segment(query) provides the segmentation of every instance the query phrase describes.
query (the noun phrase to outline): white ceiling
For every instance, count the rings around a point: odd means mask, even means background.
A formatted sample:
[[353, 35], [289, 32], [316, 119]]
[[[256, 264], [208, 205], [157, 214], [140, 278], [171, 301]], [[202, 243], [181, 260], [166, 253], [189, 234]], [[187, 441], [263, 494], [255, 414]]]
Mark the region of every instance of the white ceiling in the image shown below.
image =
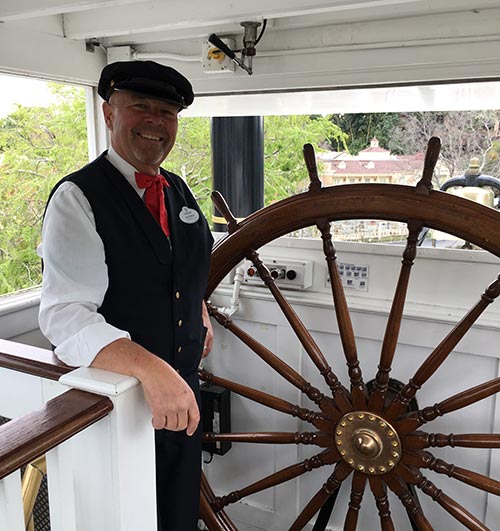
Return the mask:
[[[130, 58], [151, 58], [179, 69], [192, 81], [197, 95], [258, 93], [393, 84], [408, 84], [437, 81], [500, 78], [500, 0], [256, 0], [148, 0], [1, 0], [0, 6], [0, 71], [45, 77], [95, 85], [101, 68], [107, 61]], [[242, 46], [243, 29], [239, 23], [249, 20], [261, 22], [267, 18], [267, 28], [257, 49], [251, 77], [245, 71], [205, 73], [202, 63], [202, 44], [211, 33], [234, 39], [238, 48]]]

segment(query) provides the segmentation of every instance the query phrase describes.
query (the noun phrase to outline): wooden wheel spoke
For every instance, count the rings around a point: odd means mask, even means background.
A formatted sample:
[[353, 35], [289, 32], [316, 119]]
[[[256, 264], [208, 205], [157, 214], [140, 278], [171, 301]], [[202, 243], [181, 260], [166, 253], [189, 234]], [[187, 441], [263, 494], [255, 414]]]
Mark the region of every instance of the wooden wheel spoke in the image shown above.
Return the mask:
[[309, 190], [311, 192], [316, 192], [322, 188], [322, 183], [318, 175], [315, 152], [312, 144], [308, 143], [303, 146], [303, 155], [307, 170], [310, 181]]
[[413, 399], [417, 392], [426, 381], [433, 375], [487, 307], [500, 295], [500, 275], [495, 281], [490, 284], [474, 307], [462, 318], [422, 364], [414, 375], [398, 394], [394, 399], [385, 412], [387, 419], [393, 419], [400, 415], [406, 408], [410, 400]]
[[408, 221], [408, 228], [409, 232], [407, 240], [407, 244], [403, 253], [402, 265], [386, 327], [381, 352], [380, 360], [377, 373], [375, 379], [374, 389], [370, 401], [370, 409], [375, 412], [379, 412], [383, 409], [386, 394], [388, 389], [389, 377], [396, 348], [400, 330], [411, 271], [417, 251], [417, 240], [422, 228], [422, 223], [414, 221]]
[[457, 480], [479, 489], [496, 495], [500, 495], [500, 482], [489, 477], [448, 463], [441, 459], [435, 458], [430, 452], [405, 452], [403, 459], [404, 463], [421, 468], [427, 468], [437, 473], [446, 475], [449, 477]]
[[263, 392], [223, 378], [218, 377], [204, 370], [199, 370], [199, 379], [221, 386], [249, 399], [273, 409], [301, 419], [312, 424], [319, 429], [327, 432], [332, 430], [331, 422], [323, 414], [300, 407], [282, 399]]
[[434, 484], [420, 473], [412, 471], [404, 466], [400, 466], [398, 470], [404, 480], [414, 484], [426, 494], [440, 505], [459, 522], [472, 531], [490, 531], [488, 528], [460, 504], [448, 496], [441, 490], [437, 488]]
[[339, 461], [340, 457], [336, 451], [330, 449], [294, 465], [285, 468], [241, 489], [220, 497], [216, 497], [211, 504], [215, 511], [217, 512], [230, 504], [235, 503], [245, 497], [275, 486], [281, 484], [320, 467], [333, 464]]
[[436, 419], [436, 418], [465, 407], [484, 399], [500, 391], [500, 377], [499, 377], [457, 394], [433, 406], [428, 407], [410, 414], [395, 424], [399, 434], [403, 436], [410, 432], [415, 430], [425, 423]]
[[310, 399], [315, 403], [333, 420], [340, 418], [341, 413], [335, 409], [332, 400], [328, 398], [280, 358], [240, 328], [227, 316], [219, 311], [211, 304], [207, 304], [209, 314], [216, 319], [219, 324], [229, 330], [285, 379], [304, 393]]
[[403, 447], [410, 449], [423, 449], [431, 447], [459, 447], [482, 448], [500, 448], [500, 434], [490, 434], [486, 433], [478, 434], [443, 434], [420, 432], [410, 434], [405, 437]]
[[431, 137], [428, 142], [428, 146], [425, 154], [424, 167], [422, 177], [416, 186], [417, 193], [428, 195], [432, 188], [432, 178], [435, 166], [439, 157], [441, 146], [441, 140], [437, 137]]
[[338, 327], [345, 357], [347, 362], [354, 408], [363, 410], [366, 406], [366, 389], [363, 381], [361, 369], [359, 363], [354, 333], [345, 294], [337, 265], [336, 251], [332, 241], [330, 226], [328, 221], [324, 220], [316, 224], [321, 233], [323, 242], [323, 249], [328, 269]]
[[212, 201], [221, 214], [223, 215], [227, 223], [228, 233], [231, 234], [238, 229], [238, 222], [235, 217], [232, 213], [227, 203], [222, 195], [219, 191], [216, 190], [212, 192], [211, 197]]
[[269, 270], [264, 264], [255, 250], [250, 250], [247, 255], [257, 270], [261, 278], [272, 294], [303, 347], [317, 368], [327, 384], [330, 388], [335, 402], [343, 414], [350, 411], [352, 407], [347, 397], [347, 392], [333, 372], [330, 366], [312, 336], [284, 296], [271, 275]]
[[379, 514], [382, 531], [394, 531], [395, 529], [391, 516], [389, 502], [385, 488], [381, 478], [373, 476], [369, 478], [370, 487], [374, 497]]
[[[417, 526], [420, 531], [434, 531], [433, 528], [423, 513], [419, 503], [414, 497], [408, 488], [395, 473], [395, 471], [385, 475], [384, 480], [392, 491], [398, 496], [408, 513], [408, 514]], [[398, 467], [397, 471], [399, 472], [402, 467]]]
[[344, 531], [355, 531], [357, 527], [358, 518], [367, 478], [365, 475], [355, 472], [353, 476], [349, 506], [344, 525]]
[[213, 492], [203, 471], [201, 474], [200, 497], [200, 515], [205, 523], [211, 529], [216, 529], [222, 531], [238, 531], [237, 528], [225, 513], [223, 510], [216, 513], [213, 512], [211, 504], [215, 498], [215, 494]]
[[220, 441], [225, 441], [249, 443], [272, 444], [295, 444], [314, 445], [325, 448], [332, 447], [332, 436], [321, 432], [264, 432], [251, 432], [233, 433], [204, 433], [203, 437], [205, 441], [211, 442]]
[[341, 484], [350, 474], [353, 470], [348, 464], [342, 461], [337, 464], [334, 471], [315, 495], [311, 499], [299, 515], [290, 528], [289, 531], [300, 531], [313, 517], [333, 493], [338, 490]]

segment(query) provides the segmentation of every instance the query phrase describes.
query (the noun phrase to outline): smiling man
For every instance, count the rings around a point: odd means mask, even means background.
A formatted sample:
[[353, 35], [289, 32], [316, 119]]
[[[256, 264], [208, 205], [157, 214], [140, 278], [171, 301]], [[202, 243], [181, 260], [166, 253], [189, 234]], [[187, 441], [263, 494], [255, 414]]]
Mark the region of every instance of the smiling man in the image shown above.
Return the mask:
[[213, 335], [203, 299], [213, 239], [207, 224], [187, 185], [178, 176], [159, 168], [175, 144], [179, 112], [194, 100], [190, 82], [174, 69], [149, 61], [114, 62], [103, 69], [97, 91], [104, 100], [103, 113], [110, 135], [111, 147], [93, 162], [59, 182], [51, 193], [47, 206], [39, 251], [44, 263], [43, 281], [39, 320], [41, 330], [55, 347], [55, 354], [70, 366], [92, 366], [135, 376], [142, 383], [152, 416], [156, 445], [158, 521], [160, 531], [191, 531], [197, 529], [200, 478], [201, 438], [197, 368], [201, 358], [210, 352]]

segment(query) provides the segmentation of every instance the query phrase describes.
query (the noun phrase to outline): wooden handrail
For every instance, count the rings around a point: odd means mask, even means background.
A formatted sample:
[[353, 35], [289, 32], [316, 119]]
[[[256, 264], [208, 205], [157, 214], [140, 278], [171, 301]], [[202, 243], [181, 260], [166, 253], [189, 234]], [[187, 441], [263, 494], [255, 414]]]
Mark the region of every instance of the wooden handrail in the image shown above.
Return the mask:
[[57, 380], [63, 375], [75, 369], [74, 368], [64, 364], [50, 351], [45, 349], [30, 346], [6, 340], [0, 339], [0, 367], [6, 368], [53, 380]]
[[113, 408], [113, 404], [110, 398], [78, 390], [72, 389], [49, 401], [40, 409], [8, 422], [0, 427], [0, 480], [68, 439], [107, 415]]

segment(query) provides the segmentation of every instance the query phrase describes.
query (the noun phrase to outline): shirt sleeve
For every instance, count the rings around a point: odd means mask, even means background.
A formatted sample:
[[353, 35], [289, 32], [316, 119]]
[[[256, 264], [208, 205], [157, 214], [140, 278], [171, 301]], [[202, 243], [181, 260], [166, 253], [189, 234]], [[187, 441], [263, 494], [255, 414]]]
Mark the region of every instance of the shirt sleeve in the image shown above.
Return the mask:
[[96, 230], [94, 217], [89, 203], [80, 188], [72, 182], [65, 182], [55, 192], [48, 205], [42, 229], [42, 242], [38, 248], [38, 252], [44, 264], [41, 300], [39, 314], [39, 323], [42, 333], [56, 346], [55, 353], [62, 361], [71, 366], [89, 366], [102, 348], [119, 338], [131, 338], [128, 333], [109, 324], [97, 310], [101, 306], [108, 287], [108, 276], [103, 243]]

